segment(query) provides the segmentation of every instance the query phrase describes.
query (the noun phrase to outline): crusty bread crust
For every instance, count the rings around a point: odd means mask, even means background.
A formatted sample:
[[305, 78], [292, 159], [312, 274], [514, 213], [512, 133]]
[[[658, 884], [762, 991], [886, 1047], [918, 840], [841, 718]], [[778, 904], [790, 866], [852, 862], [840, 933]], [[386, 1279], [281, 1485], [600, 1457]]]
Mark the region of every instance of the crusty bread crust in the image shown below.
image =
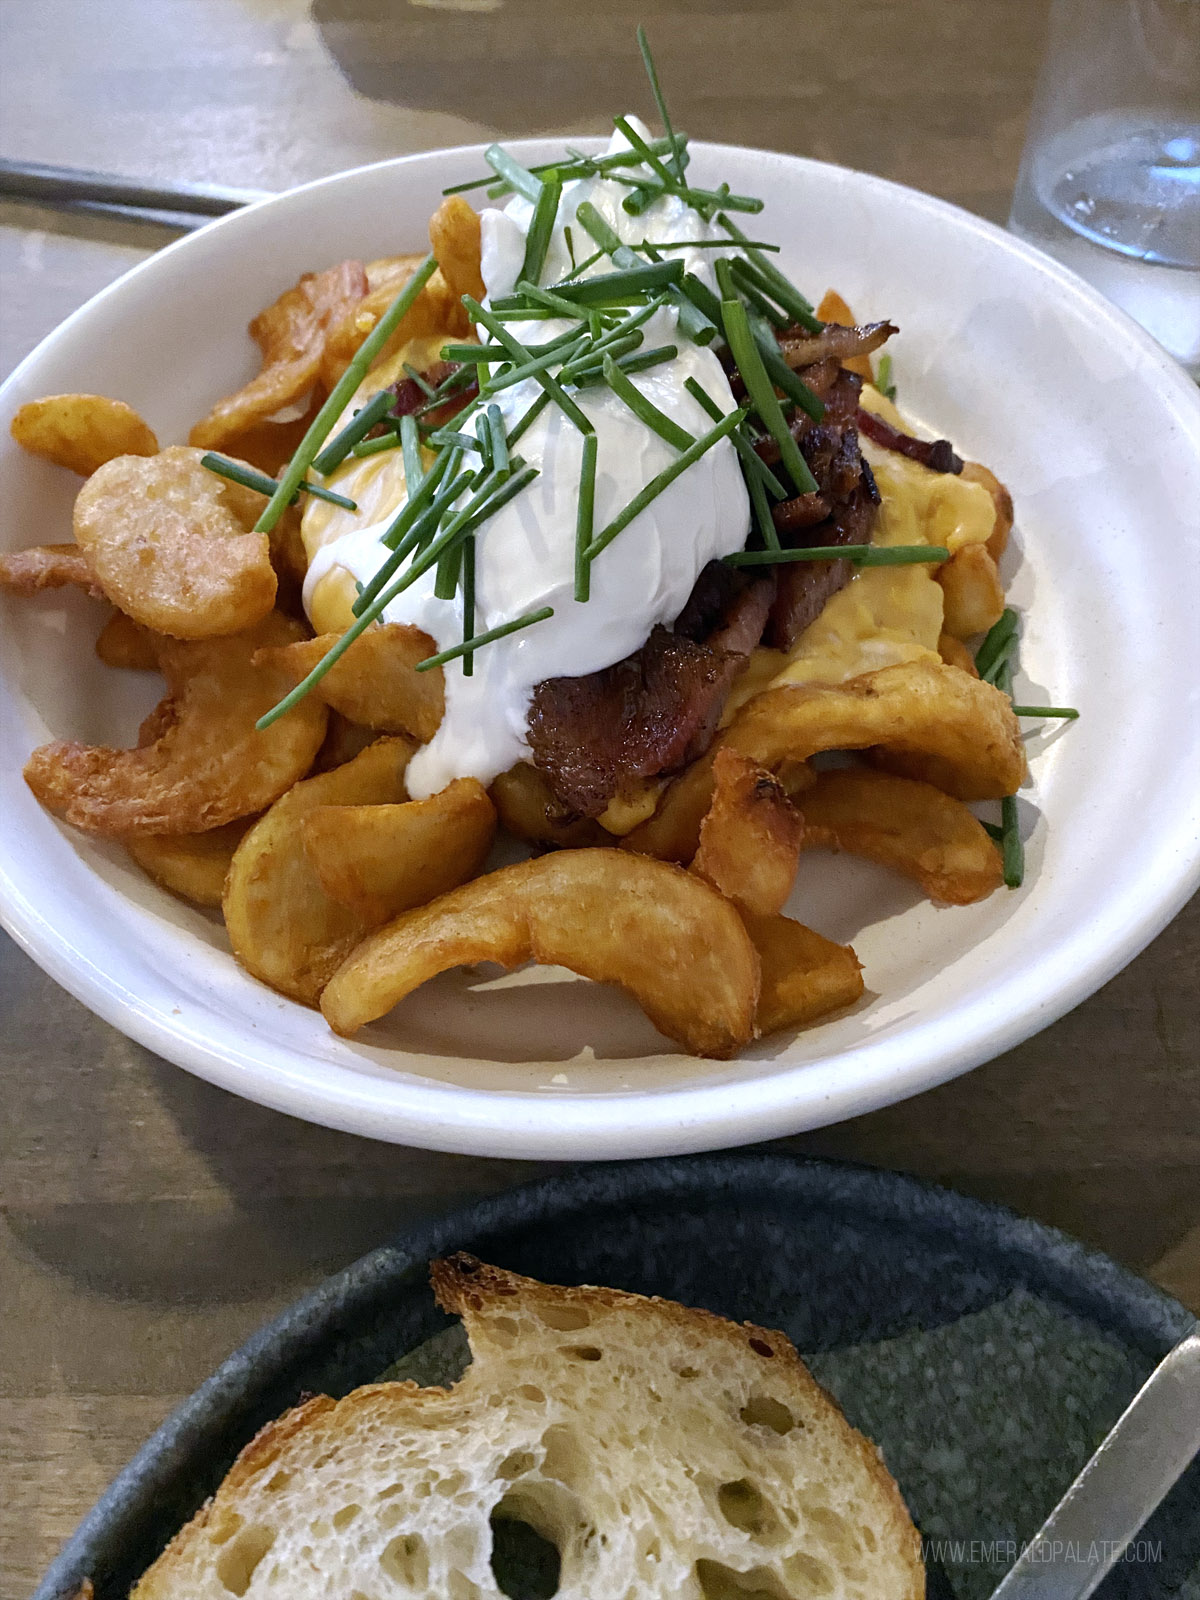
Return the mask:
[[242, 1452], [213, 1498], [180, 1533], [133, 1591], [133, 1600], [334, 1600], [497, 1600], [501, 1593], [490, 1567], [492, 1517], [526, 1519], [561, 1552], [560, 1600], [733, 1600], [744, 1593], [793, 1600], [819, 1592], [834, 1600], [922, 1600], [925, 1582], [918, 1535], [875, 1448], [847, 1422], [783, 1334], [663, 1300], [604, 1288], [548, 1286], [459, 1254], [433, 1264], [431, 1276], [439, 1304], [462, 1317], [472, 1347], [472, 1366], [451, 1389], [396, 1383], [365, 1385], [342, 1400], [310, 1398], [262, 1430]]

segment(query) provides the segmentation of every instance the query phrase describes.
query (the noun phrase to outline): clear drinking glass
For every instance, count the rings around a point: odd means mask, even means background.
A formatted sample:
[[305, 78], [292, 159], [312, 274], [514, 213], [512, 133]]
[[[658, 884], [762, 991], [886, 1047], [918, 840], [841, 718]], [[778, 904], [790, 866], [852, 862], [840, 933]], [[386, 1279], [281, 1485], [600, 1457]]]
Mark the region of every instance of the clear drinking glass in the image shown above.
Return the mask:
[[1131, 315], [1195, 375], [1200, 375], [1200, 0], [1052, 0], [1048, 49], [1039, 80], [1008, 226], [1080, 274]]

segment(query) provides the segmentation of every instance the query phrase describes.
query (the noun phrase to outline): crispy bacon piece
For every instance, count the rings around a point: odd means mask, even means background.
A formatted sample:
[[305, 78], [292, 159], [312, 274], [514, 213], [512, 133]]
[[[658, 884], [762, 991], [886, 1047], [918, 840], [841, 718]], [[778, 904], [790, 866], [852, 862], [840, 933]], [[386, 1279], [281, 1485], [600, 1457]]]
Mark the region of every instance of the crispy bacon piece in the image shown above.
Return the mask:
[[786, 329], [779, 336], [780, 351], [786, 362], [795, 370], [829, 358], [842, 364], [855, 357], [866, 356], [878, 349], [900, 330], [891, 322], [881, 321], [857, 326], [844, 326], [830, 322], [819, 333], [809, 333], [797, 327]]
[[597, 816], [626, 783], [677, 771], [709, 746], [735, 674], [761, 635], [773, 593], [772, 581], [745, 575], [714, 561], [704, 570], [673, 632], [656, 626], [645, 646], [616, 665], [584, 676], [549, 679], [535, 687], [529, 719], [529, 738], [536, 764], [560, 798], [580, 816]]
[[879, 415], [860, 408], [857, 415], [857, 428], [880, 447], [897, 452], [937, 472], [957, 475], [962, 472], [964, 463], [947, 440], [924, 441], [898, 430]]

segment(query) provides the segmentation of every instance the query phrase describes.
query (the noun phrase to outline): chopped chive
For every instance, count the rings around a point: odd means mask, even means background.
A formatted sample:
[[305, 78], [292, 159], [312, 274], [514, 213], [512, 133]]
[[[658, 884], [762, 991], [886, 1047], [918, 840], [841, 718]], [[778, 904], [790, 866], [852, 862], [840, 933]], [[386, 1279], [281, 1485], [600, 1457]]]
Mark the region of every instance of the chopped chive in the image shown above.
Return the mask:
[[665, 285], [675, 285], [683, 278], [683, 263], [678, 260], [658, 263], [640, 263], [633, 267], [553, 285], [551, 292], [577, 305], [588, 305], [615, 300], [656, 290]]
[[618, 339], [608, 341], [585, 348], [567, 364], [560, 369], [559, 380], [564, 383], [577, 383], [584, 377], [590, 378], [601, 370], [605, 355], [615, 358], [627, 356], [643, 344], [643, 334], [636, 330]]
[[[754, 449], [752, 445], [740, 430], [736, 430], [730, 437], [748, 472], [747, 476], [754, 476], [765, 490], [769, 491], [774, 498], [781, 501], [788, 498], [788, 491]], [[689, 377], [684, 385], [712, 420], [719, 420], [723, 414], [716, 402], [712, 399], [694, 377]]]
[[[537, 177], [557, 169], [564, 180], [576, 176], [593, 176], [616, 167], [638, 165], [641, 158], [633, 151], [623, 150], [600, 156], [587, 156], [567, 146], [568, 161], [559, 160], [535, 166], [528, 170]], [[468, 192], [473, 189], [492, 187], [498, 190], [509, 189], [508, 183], [497, 184], [494, 174], [453, 185], [441, 191], [446, 195]], [[671, 140], [664, 138], [653, 142], [651, 147], [657, 155], [672, 150]], [[675, 142], [685, 161], [687, 134], [675, 134]]]
[[455, 446], [461, 449], [468, 449], [482, 454], [484, 448], [478, 436], [446, 428], [432, 431], [428, 437], [428, 442], [437, 447]]
[[710, 321], [719, 326], [721, 322], [719, 297], [699, 278], [695, 274], [687, 273], [684, 277], [681, 287], [683, 293], [694, 307]]
[[[755, 472], [743, 470], [743, 474], [749, 496], [754, 521], [766, 551], [779, 551], [781, 547], [762, 480]], [[738, 436], [736, 431], [731, 437], [736, 444]]]
[[[507, 348], [500, 343], [483, 344], [452, 344], [443, 346], [441, 352], [442, 359], [468, 363], [483, 364], [489, 361], [506, 362], [510, 360]], [[580, 336], [580, 326], [568, 330], [543, 344], [526, 346], [529, 356], [534, 357], [549, 354]], [[571, 313], [578, 323], [579, 316], [578, 308], [571, 306]]]
[[573, 265], [572, 271], [564, 281], [570, 281], [576, 278], [585, 270], [599, 261], [607, 252], [602, 249], [598, 249], [583, 261]]
[[507, 443], [510, 448], [519, 440], [550, 402], [550, 397], [544, 390], [537, 397], [507, 435]]
[[408, 362], [403, 362], [402, 369], [408, 378], [429, 398], [434, 394], [435, 389], [422, 374]]
[[400, 435], [393, 432], [372, 439], [363, 441], [353, 447], [351, 454], [357, 458], [362, 458], [399, 447], [401, 443]]
[[1018, 624], [1018, 614], [1012, 609], [1007, 607], [985, 637], [975, 657], [976, 670], [985, 681], [990, 681], [993, 673], [1002, 666], [1015, 647]]
[[772, 384], [817, 422], [824, 416], [825, 405], [791, 369], [781, 355], [777, 341], [766, 321], [751, 312], [748, 318], [753, 336]]
[[1077, 719], [1080, 714], [1077, 708], [1044, 706], [1030, 706], [1013, 704], [1012, 709], [1014, 714], [1019, 717], [1034, 718], [1052, 718], [1072, 720]]
[[532, 377], [536, 378], [552, 366], [564, 365], [587, 348], [588, 335], [576, 333], [571, 342], [558, 344], [526, 362], [509, 366], [495, 376], [486, 387], [487, 393], [492, 394]]
[[[278, 481], [267, 475], [245, 467], [216, 453], [208, 452], [201, 459], [201, 465], [214, 473], [271, 498], [278, 490]], [[357, 511], [357, 504], [354, 500], [318, 485], [303, 480], [292, 498], [293, 504], [301, 492], [305, 492], [317, 498], [351, 511]]]
[[[639, 251], [658, 250], [714, 249], [729, 250], [730, 246], [725, 240], [715, 239], [660, 241], [644, 240], [631, 248]], [[778, 253], [781, 247], [772, 243], [748, 240], [740, 248]]]
[[[619, 269], [632, 269], [643, 265], [640, 257], [622, 241], [590, 202], [585, 201], [577, 207], [576, 218], [589, 234]], [[677, 308], [677, 320], [680, 331], [697, 344], [707, 347], [717, 335], [717, 323], [704, 314], [680, 286], [673, 286], [670, 295]]]
[[824, 325], [813, 313], [812, 303], [799, 291], [775, 264], [765, 259], [755, 245], [727, 215], [722, 214], [717, 217], [718, 224], [735, 240], [761, 275], [771, 286], [772, 297], [802, 326], [812, 332], [820, 332]]
[[639, 24], [636, 37], [641, 56], [670, 150], [670, 159], [677, 178], [682, 184], [684, 177], [684, 168], [680, 151], [680, 143], [674, 131], [644, 27]]
[[726, 563], [735, 566], [768, 565], [783, 562], [846, 559], [859, 566], [887, 566], [945, 562], [950, 553], [943, 547], [921, 545], [901, 546], [845, 545], [762, 550], [737, 552], [724, 558]]
[[489, 473], [493, 472], [494, 459], [492, 435], [489, 415], [485, 412], [478, 422], [476, 435], [478, 439], [482, 454], [484, 468]]
[[438, 456], [429, 472], [425, 474], [415, 492], [410, 490], [403, 505], [380, 539], [390, 550], [396, 548], [413, 523], [434, 501], [444, 482], [453, 481], [462, 459], [461, 451], [447, 450]]
[[[652, 199], [668, 194], [678, 197], [708, 221], [715, 210], [725, 209], [754, 214], [760, 213], [764, 208], [764, 202], [756, 197], [731, 193], [725, 184], [717, 191], [697, 188], [671, 180], [665, 183], [654, 177], [624, 177], [618, 174], [612, 174], [614, 181], [637, 192], [649, 193]], [[634, 215], [645, 207], [639, 205]]]
[[416, 495], [425, 477], [418, 427], [415, 418], [407, 414], [401, 420], [400, 434], [404, 464], [406, 497], [411, 498]]
[[321, 450], [312, 463], [314, 469], [323, 476], [328, 476], [344, 461], [354, 445], [362, 441], [375, 425], [383, 420], [395, 402], [390, 390], [383, 388], [367, 404], [357, 411], [348, 424]]
[[593, 533], [595, 488], [598, 445], [597, 436], [593, 434], [584, 437], [580, 482], [577, 505], [575, 560], [575, 582], [574, 597], [577, 602], [587, 602], [590, 597], [590, 564], [587, 553], [592, 541]]
[[622, 199], [622, 207], [627, 214], [635, 216], [643, 214], [665, 191], [662, 186], [655, 187], [643, 186], [634, 188]]
[[751, 330], [745, 309], [740, 300], [726, 299], [722, 303], [722, 318], [728, 343], [735, 362], [745, 384], [748, 398], [780, 449], [782, 463], [800, 493], [814, 492], [817, 484], [786, 423], [777, 397]]
[[1003, 862], [1003, 880], [1007, 887], [1014, 889], [1022, 885], [1024, 872], [1024, 851], [1020, 833], [1018, 806], [1016, 794], [1001, 799], [1001, 839]]
[[997, 825], [986, 821], [981, 821], [981, 825], [987, 834], [996, 842], [1002, 842], [1004, 835], [1004, 829]]
[[463, 613], [463, 676], [473, 676], [473, 644], [475, 633], [475, 567], [476, 545], [474, 535], [470, 535], [464, 542], [462, 553]]
[[255, 532], [270, 532], [295, 493], [337, 418], [345, 408], [377, 356], [399, 323], [411, 307], [438, 266], [436, 259], [431, 253], [424, 260], [406, 286], [397, 296], [358, 350], [322, 406], [280, 479], [278, 487], [255, 525]]
[[552, 607], [546, 606], [480, 634], [473, 636], [470, 641], [445, 650], [416, 664], [414, 671], [423, 672], [444, 665], [462, 655], [469, 649], [473, 655], [476, 649], [531, 625], [546, 620], [555, 614]]
[[580, 308], [576, 303], [540, 286], [523, 275], [516, 285], [516, 295], [533, 299], [539, 305], [555, 313], [578, 321], [581, 316]]
[[509, 187], [536, 205], [543, 188], [542, 180], [529, 171], [498, 144], [493, 143], [484, 153], [485, 160]]
[[664, 184], [669, 186], [678, 181], [682, 181], [680, 176], [671, 173], [625, 116], [619, 115], [614, 118], [614, 125], [626, 138], [631, 148], [640, 155], [645, 165], [661, 179]]
[[645, 396], [617, 366], [611, 355], [605, 355], [603, 362], [604, 376], [610, 388], [641, 421], [667, 443], [684, 452], [695, 443], [695, 437], [666, 415]]
[[875, 386], [885, 397], [894, 402], [897, 394], [897, 390], [893, 377], [893, 360], [890, 353], [885, 352], [880, 357], [875, 382]]
[[[666, 345], [633, 354], [626, 354], [616, 357], [616, 365], [622, 373], [631, 374], [652, 368], [677, 357], [679, 352], [677, 345]], [[577, 375], [572, 380], [579, 388], [602, 381], [604, 374], [600, 365], [576, 369]]]
[[561, 184], [556, 177], [548, 177], [542, 182], [526, 238], [526, 247], [520, 277], [533, 284], [537, 283], [541, 275], [557, 215], [561, 196]]
[[500, 407], [492, 403], [487, 409], [486, 418], [491, 440], [493, 472], [497, 481], [501, 481], [510, 474], [509, 448]]
[[388, 556], [357, 597], [353, 607], [356, 617], [368, 608], [382, 589], [388, 584], [405, 559], [437, 525], [448, 508], [474, 481], [474, 474], [469, 472], [455, 476], [451, 471], [445, 484], [439, 484], [455, 452], [446, 452], [423, 482], [418, 493], [407, 502], [380, 541], [390, 551]]
[[[525, 347], [507, 330], [502, 322], [469, 295], [464, 295], [462, 299], [472, 321], [479, 322], [507, 349], [515, 362], [527, 362], [529, 358]], [[530, 373], [578, 429], [585, 434], [593, 431], [591, 422], [555, 379], [543, 370]]]
[[736, 260], [731, 263], [732, 276], [743, 298], [775, 327], [781, 330], [790, 325], [788, 316], [773, 304], [751, 274], [745, 270], [746, 263]]
[[573, 273], [576, 269], [576, 261], [573, 237], [573, 233], [570, 225], [566, 224], [563, 231], [564, 238]]
[[458, 589], [463, 547], [465, 539], [449, 544], [442, 552], [437, 563], [434, 586], [434, 598], [446, 600], [453, 599]]
[[728, 414], [707, 433], [703, 435], [653, 479], [594, 537], [586, 552], [586, 559], [590, 562], [604, 550], [621, 531], [679, 476], [703, 456], [705, 452], [727, 436], [745, 419], [746, 410], [737, 410]]

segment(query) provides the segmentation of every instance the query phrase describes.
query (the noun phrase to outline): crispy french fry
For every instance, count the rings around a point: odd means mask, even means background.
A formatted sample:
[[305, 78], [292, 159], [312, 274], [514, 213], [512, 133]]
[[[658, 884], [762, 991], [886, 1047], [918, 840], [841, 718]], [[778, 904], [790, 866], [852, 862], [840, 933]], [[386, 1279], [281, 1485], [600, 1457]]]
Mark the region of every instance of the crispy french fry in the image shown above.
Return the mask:
[[743, 914], [745, 924], [761, 960], [761, 991], [756, 1014], [756, 1031], [764, 1036], [786, 1028], [799, 1028], [855, 1002], [864, 990], [860, 964], [852, 948], [832, 942], [801, 923], [779, 915], [762, 917]]
[[602, 846], [615, 841], [595, 819], [577, 817], [563, 806], [540, 771], [528, 763], [519, 763], [493, 781], [489, 792], [503, 826], [514, 836], [535, 844], [562, 847]]
[[992, 532], [987, 541], [987, 549], [997, 564], [1006, 550], [1014, 519], [1014, 508], [1010, 493], [990, 469], [977, 462], [965, 462], [961, 475], [964, 479], [982, 484], [992, 496], [995, 509], [995, 521]]
[[947, 632], [943, 632], [938, 638], [938, 653], [946, 664], [956, 667], [973, 677], [978, 678], [979, 674], [975, 666], [973, 654], [962, 641]]
[[160, 639], [124, 613], [116, 609], [108, 619], [97, 638], [95, 647], [96, 655], [104, 664], [124, 670], [152, 671], [158, 668]]
[[461, 195], [445, 197], [430, 221], [429, 232], [431, 248], [451, 292], [456, 295], [468, 294], [480, 300], [485, 291], [481, 270], [481, 228], [479, 216]]
[[593, 980], [620, 985], [636, 998], [656, 1026], [692, 1053], [724, 1059], [733, 1055], [751, 1038], [758, 991], [758, 960], [736, 910], [706, 883], [668, 864], [614, 850], [566, 850], [526, 861], [476, 879], [426, 906], [400, 916], [367, 938], [330, 980], [322, 996], [322, 1011], [336, 1032], [347, 1035], [385, 1014], [422, 982], [453, 967], [489, 960], [511, 969], [529, 960], [562, 965]]
[[477, 876], [487, 858], [496, 830], [496, 810], [482, 786], [475, 779], [461, 779], [425, 800], [385, 804], [318, 806], [303, 819], [300, 830], [307, 858], [326, 893], [373, 925], [433, 899]]
[[0, 589], [26, 599], [45, 590], [69, 586], [80, 588], [93, 598], [104, 599], [105, 593], [86, 554], [74, 542], [30, 547], [21, 550], [0, 554]]
[[303, 845], [303, 820], [319, 807], [388, 804], [404, 799], [404, 772], [415, 746], [405, 738], [378, 740], [346, 765], [292, 786], [248, 832], [234, 855], [225, 884], [223, 912], [235, 956], [250, 973], [272, 987], [302, 1002], [314, 1005], [327, 979], [367, 932], [371, 923], [326, 894]]
[[800, 798], [805, 824], [804, 848], [826, 847], [862, 856], [895, 870], [916, 881], [931, 899], [946, 904], [965, 905], [986, 897], [1002, 884], [1001, 855], [977, 819], [964, 804], [926, 783], [873, 770], [838, 769], [821, 773], [815, 785]]
[[713, 765], [713, 800], [700, 826], [699, 846], [690, 868], [742, 909], [762, 916], [780, 912], [792, 889], [805, 825], [777, 780], [747, 757], [727, 747], [717, 750]]
[[960, 640], [985, 633], [999, 618], [1004, 609], [1005, 597], [995, 562], [985, 544], [963, 545], [934, 575], [944, 591], [944, 632]]
[[239, 820], [202, 833], [136, 837], [126, 841], [126, 848], [133, 859], [156, 883], [181, 898], [205, 907], [220, 907], [227, 872], [236, 849], [251, 824], [251, 818]]
[[[409, 734], [423, 742], [430, 740], [440, 724], [444, 708], [444, 679], [440, 667], [418, 674], [415, 665], [436, 651], [436, 644], [422, 630], [403, 624], [387, 624], [371, 627], [356, 640], [310, 692], [352, 722], [382, 732]], [[295, 684], [300, 682], [336, 643], [338, 635], [327, 634], [293, 644], [266, 658]]]
[[124, 455], [154, 455], [159, 447], [154, 433], [131, 406], [120, 400], [93, 394], [68, 394], [43, 397], [20, 406], [10, 425], [11, 435], [22, 448], [86, 477], [111, 460]]

